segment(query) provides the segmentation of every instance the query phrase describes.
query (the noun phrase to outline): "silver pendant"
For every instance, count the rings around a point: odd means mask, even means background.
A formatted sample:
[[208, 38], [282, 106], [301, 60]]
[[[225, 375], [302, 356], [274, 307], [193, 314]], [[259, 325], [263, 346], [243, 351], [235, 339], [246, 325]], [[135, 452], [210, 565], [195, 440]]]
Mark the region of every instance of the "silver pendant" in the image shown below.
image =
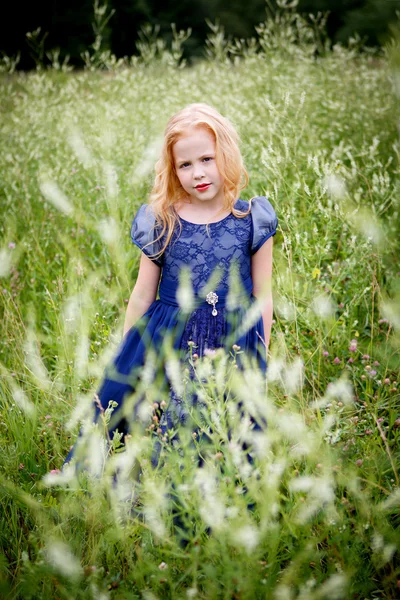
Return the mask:
[[213, 306], [212, 315], [213, 316], [215, 317], [218, 313], [215, 307], [215, 305], [218, 301], [218, 297], [216, 293], [212, 291], [207, 294], [206, 299], [207, 303], [208, 303]]

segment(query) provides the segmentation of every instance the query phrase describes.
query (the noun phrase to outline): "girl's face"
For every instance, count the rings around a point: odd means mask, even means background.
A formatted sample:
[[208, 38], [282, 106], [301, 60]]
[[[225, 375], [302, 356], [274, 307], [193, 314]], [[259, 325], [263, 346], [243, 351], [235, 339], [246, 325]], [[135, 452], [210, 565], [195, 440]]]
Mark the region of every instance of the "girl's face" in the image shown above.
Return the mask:
[[223, 203], [224, 197], [223, 184], [223, 180], [217, 167], [216, 160], [215, 138], [206, 128], [197, 127], [189, 130], [187, 134], [179, 138], [173, 146], [173, 153], [175, 170], [182, 187], [188, 195], [191, 201], [195, 204], [209, 202], [219, 208]]

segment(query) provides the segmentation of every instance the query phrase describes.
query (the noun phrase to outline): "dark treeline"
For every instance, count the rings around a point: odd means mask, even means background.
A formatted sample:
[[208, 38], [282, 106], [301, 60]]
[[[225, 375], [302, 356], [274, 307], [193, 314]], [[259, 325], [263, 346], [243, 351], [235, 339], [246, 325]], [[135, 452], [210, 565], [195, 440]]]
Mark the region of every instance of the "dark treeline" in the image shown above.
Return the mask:
[[[273, 11], [276, 6], [276, 0], [183, 0], [177, 1], [159, 0], [98, 0], [100, 6], [107, 1], [107, 13], [114, 11], [103, 32], [103, 45], [118, 57], [137, 55], [136, 43], [142, 26], [147, 23], [159, 26], [159, 33], [168, 43], [172, 36], [170, 24], [175, 23], [178, 30], [192, 28], [192, 34], [185, 44], [185, 57], [189, 59], [203, 55], [204, 42], [210, 30], [205, 20], [219, 21], [227, 36], [245, 38], [255, 35], [254, 27], [266, 18], [266, 10]], [[82, 66], [81, 54], [94, 42], [93, 21], [93, 0], [43, 0], [37, 3], [9, 2], [0, 21], [0, 51], [7, 56], [20, 55], [19, 69], [35, 68], [35, 57], [43, 60], [44, 65], [49, 60], [46, 55], [51, 49], [59, 48], [61, 62], [67, 54], [71, 65]], [[400, 0], [299, 0], [296, 10], [305, 15], [328, 11], [327, 32], [333, 43], [340, 42], [346, 44], [349, 38], [358, 32], [368, 46], [382, 45], [387, 38], [391, 23], [397, 19], [395, 11], [400, 11]], [[26, 38], [26, 34], [34, 31], [41, 28], [36, 40]], [[296, 4], [287, 0], [287, 5]]]

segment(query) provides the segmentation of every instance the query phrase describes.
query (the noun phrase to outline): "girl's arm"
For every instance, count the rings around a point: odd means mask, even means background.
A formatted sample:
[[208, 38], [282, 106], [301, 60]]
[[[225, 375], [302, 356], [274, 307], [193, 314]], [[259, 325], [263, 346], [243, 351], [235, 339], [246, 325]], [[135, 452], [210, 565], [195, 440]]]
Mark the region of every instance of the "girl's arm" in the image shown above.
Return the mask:
[[146, 255], [142, 253], [140, 263], [138, 276], [129, 300], [126, 313], [123, 332], [125, 335], [138, 319], [144, 315], [150, 306], [156, 299], [161, 270], [159, 266], [149, 259]]
[[262, 315], [264, 327], [264, 341], [268, 352], [271, 331], [273, 312], [272, 287], [272, 259], [273, 239], [271, 236], [256, 253], [252, 257], [251, 268], [253, 284], [253, 295], [262, 302]]

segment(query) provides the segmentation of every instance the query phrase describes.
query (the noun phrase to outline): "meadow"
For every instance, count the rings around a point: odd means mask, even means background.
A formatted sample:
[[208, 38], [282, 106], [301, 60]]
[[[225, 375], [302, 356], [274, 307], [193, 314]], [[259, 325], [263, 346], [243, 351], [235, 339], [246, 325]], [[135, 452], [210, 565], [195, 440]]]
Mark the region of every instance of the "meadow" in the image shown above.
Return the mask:
[[[181, 61], [185, 34], [177, 35], [171, 51], [150, 35], [142, 40], [139, 57], [120, 61], [96, 48], [87, 53], [85, 69], [72, 72], [54, 58], [53, 66], [28, 73], [13, 72], [12, 62], [3, 59], [0, 80], [0, 208], [0, 376], [0, 591], [2, 598], [43, 599], [241, 599], [306, 600], [395, 599], [400, 590], [399, 475], [400, 420], [399, 373], [400, 328], [398, 78], [398, 44], [381, 51], [362, 48], [359, 40], [329, 48], [322, 27], [309, 27], [301, 19], [283, 18], [261, 25], [254, 40], [228, 42], [216, 27], [207, 44], [207, 58], [188, 68]], [[147, 402], [142, 424], [136, 423], [125, 447], [104, 445], [101, 427], [89, 426], [92, 400], [105, 367], [120, 343], [125, 309], [137, 273], [140, 251], [131, 244], [129, 230], [136, 209], [147, 200], [163, 130], [170, 115], [188, 103], [201, 101], [213, 105], [232, 121], [240, 133], [242, 153], [251, 179], [241, 198], [267, 194], [279, 217], [279, 229], [274, 241], [274, 320], [266, 385], [251, 364], [243, 372], [235, 368], [238, 349], [193, 360], [204, 405], [200, 426], [209, 436], [206, 444], [183, 430], [178, 450], [158, 435], [151, 407], [162, 399], [151, 354], [132, 402], [145, 394]], [[87, 469], [58, 471], [83, 422], [86, 426], [82, 451]], [[187, 376], [167, 347], [168, 370], [177, 389]], [[249, 416], [268, 419], [268, 430], [260, 435], [249, 428]], [[160, 467], [152, 469], [150, 461], [155, 442], [162, 445]], [[242, 443], [252, 446], [251, 461]]]

